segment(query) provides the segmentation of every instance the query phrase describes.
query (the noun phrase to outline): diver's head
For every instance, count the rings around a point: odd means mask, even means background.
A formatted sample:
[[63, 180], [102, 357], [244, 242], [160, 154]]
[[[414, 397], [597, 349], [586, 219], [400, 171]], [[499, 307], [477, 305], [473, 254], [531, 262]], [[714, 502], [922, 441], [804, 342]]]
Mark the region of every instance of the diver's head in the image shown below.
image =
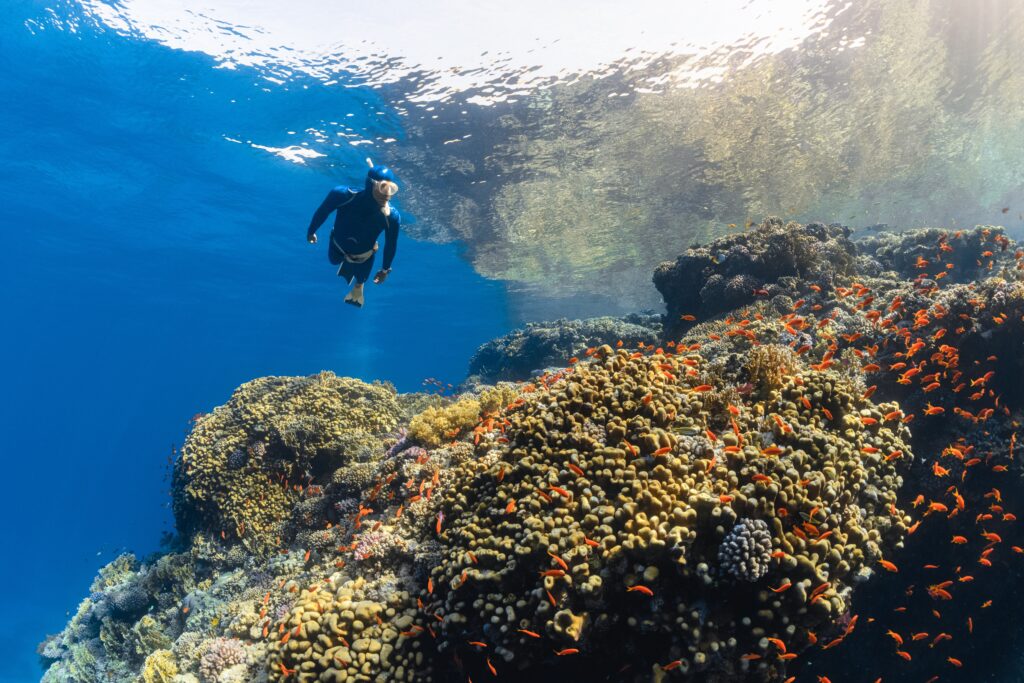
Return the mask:
[[379, 203], [383, 204], [389, 201], [398, 191], [395, 174], [390, 168], [384, 165], [372, 165], [368, 172], [365, 185], [366, 190], [370, 192]]

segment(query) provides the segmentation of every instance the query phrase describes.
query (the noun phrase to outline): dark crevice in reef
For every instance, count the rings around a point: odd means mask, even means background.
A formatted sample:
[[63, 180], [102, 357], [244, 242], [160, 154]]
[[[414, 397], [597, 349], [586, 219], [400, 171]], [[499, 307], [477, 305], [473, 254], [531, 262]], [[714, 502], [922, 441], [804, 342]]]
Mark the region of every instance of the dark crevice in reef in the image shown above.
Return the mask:
[[389, 385], [333, 376], [259, 378], [240, 387], [226, 404], [197, 419], [174, 467], [173, 504], [179, 533], [167, 551], [141, 562], [126, 554], [103, 569], [66, 629], [40, 645], [49, 681], [410, 681], [519, 680], [700, 681], [865, 680], [979, 680], [1016, 665], [1003, 656], [1021, 636], [1004, 627], [1021, 607], [1014, 594], [1024, 553], [1014, 517], [1021, 487], [1017, 461], [1024, 307], [1021, 252], [997, 227], [882, 233], [855, 241], [844, 226], [767, 220], [755, 229], [688, 250], [653, 273], [667, 313], [533, 324], [481, 346], [457, 395], [399, 394]]

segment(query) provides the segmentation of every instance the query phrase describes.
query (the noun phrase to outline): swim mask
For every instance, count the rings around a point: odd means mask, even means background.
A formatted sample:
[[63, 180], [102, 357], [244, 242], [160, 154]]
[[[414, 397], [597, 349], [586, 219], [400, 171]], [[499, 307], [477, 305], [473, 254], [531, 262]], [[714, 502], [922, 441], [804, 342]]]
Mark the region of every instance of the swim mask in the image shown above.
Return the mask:
[[382, 165], [371, 165], [369, 170], [366, 181], [366, 189], [373, 191], [374, 196], [380, 200], [387, 201], [398, 192], [398, 187], [395, 174], [389, 167]]

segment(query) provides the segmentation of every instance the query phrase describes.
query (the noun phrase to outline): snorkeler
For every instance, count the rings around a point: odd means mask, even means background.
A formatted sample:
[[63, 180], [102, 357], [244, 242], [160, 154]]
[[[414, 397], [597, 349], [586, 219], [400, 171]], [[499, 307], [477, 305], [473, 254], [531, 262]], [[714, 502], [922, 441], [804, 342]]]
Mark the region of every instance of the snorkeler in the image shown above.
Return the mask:
[[349, 283], [355, 278], [355, 284], [345, 298], [345, 302], [361, 308], [364, 302], [363, 288], [372, 270], [378, 246], [377, 239], [382, 232], [386, 233], [382, 268], [373, 277], [374, 284], [382, 284], [390, 272], [396, 249], [401, 218], [399, 212], [389, 205], [389, 201], [398, 191], [395, 175], [391, 169], [382, 165], [375, 165], [367, 158], [370, 167], [363, 190], [359, 191], [343, 186], [333, 188], [312, 217], [307, 233], [307, 241], [314, 245], [317, 241], [316, 232], [332, 212], [336, 211], [335, 223], [330, 235], [328, 255], [331, 264], [339, 266], [337, 274]]

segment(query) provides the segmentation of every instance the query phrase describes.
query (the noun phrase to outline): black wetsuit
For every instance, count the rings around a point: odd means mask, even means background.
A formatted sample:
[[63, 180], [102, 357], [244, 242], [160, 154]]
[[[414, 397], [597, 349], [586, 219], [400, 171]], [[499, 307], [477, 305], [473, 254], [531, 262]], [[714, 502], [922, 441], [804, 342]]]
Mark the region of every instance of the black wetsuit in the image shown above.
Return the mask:
[[382, 231], [386, 234], [383, 257], [383, 269], [390, 269], [396, 252], [401, 216], [397, 209], [391, 208], [389, 214], [385, 215], [369, 188], [359, 191], [343, 186], [333, 188], [315, 213], [310, 223], [307, 235], [313, 235], [332, 212], [336, 211], [335, 223], [330, 236], [328, 255], [330, 263], [341, 266], [337, 274], [350, 283], [354, 277], [358, 284], [365, 283], [370, 276], [375, 259], [375, 253], [359, 264], [345, 259], [345, 255], [359, 255], [373, 250]]

